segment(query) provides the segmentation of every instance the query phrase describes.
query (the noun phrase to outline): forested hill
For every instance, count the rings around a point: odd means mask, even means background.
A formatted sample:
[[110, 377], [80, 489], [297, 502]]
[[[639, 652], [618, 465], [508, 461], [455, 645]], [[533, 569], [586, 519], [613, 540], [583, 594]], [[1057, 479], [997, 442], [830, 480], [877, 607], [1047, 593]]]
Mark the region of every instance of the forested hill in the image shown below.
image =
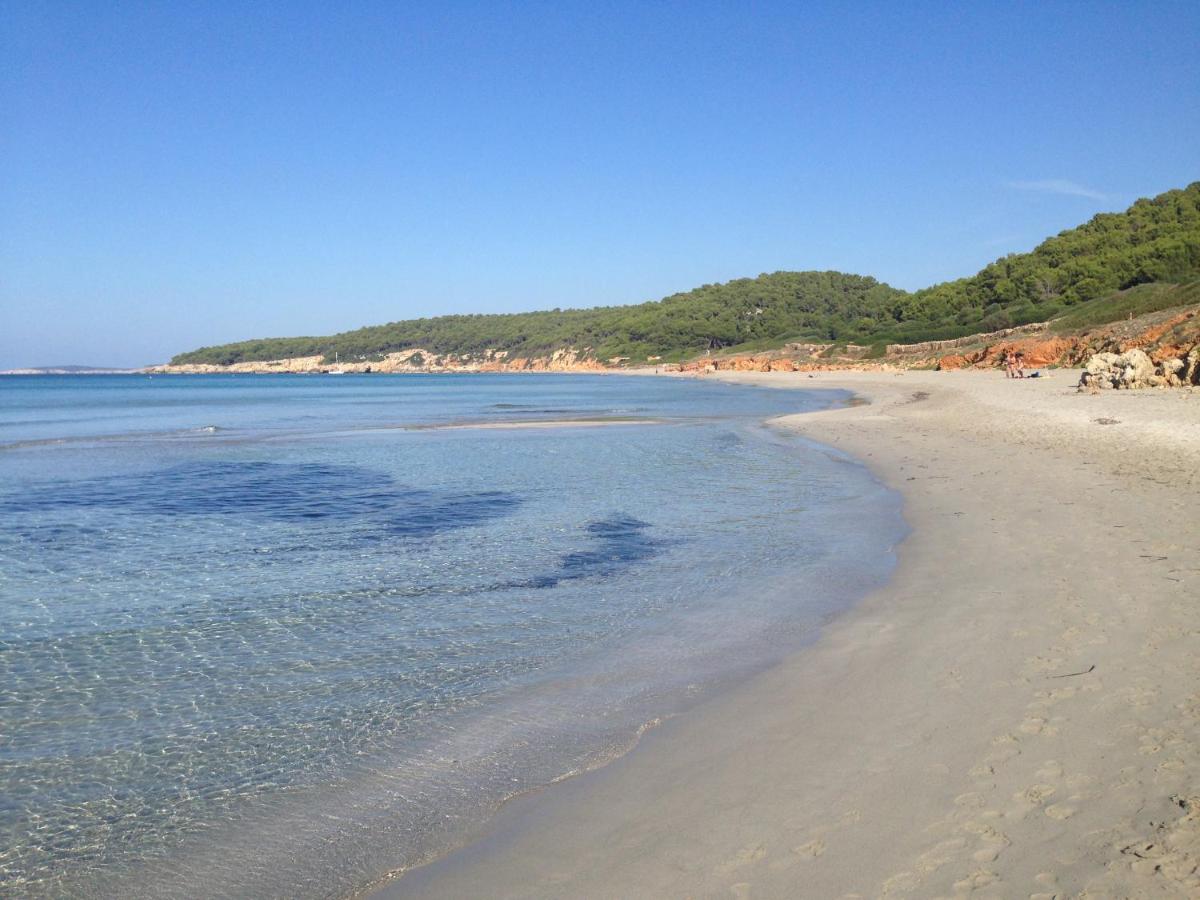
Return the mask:
[[652, 355], [675, 359], [800, 333], [829, 333], [861, 319], [864, 327], [874, 327], [872, 316], [889, 317], [886, 311], [906, 294], [867, 277], [831, 272], [781, 272], [702, 287], [652, 302], [636, 305], [509, 314], [443, 316], [372, 326], [328, 337], [308, 337], [256, 340], [198, 350], [175, 357], [172, 364], [201, 363], [221, 364], [323, 354], [351, 360], [417, 347], [439, 354], [481, 354], [490, 349], [508, 351], [511, 356], [538, 357], [566, 347], [589, 350], [599, 360], [625, 356], [639, 362]]
[[710, 351], [775, 346], [789, 340], [846, 341], [873, 344], [946, 338], [1052, 318], [1077, 304], [1141, 283], [1183, 281], [1200, 275], [1200, 181], [1185, 188], [1138, 201], [1125, 212], [1097, 215], [1085, 224], [1048, 239], [1031, 252], [1003, 257], [974, 276], [907, 293], [863, 276], [831, 272], [778, 272], [704, 287], [639, 305], [496, 315], [457, 315], [397, 322], [324, 337], [275, 338], [204, 348], [174, 357], [171, 363], [230, 363], [322, 354], [350, 361], [417, 347], [439, 354], [480, 354], [490, 349], [508, 351], [512, 356], [537, 357], [561, 348], [587, 349], [600, 360], [627, 356], [634, 364], [654, 356], [677, 360]]
[[1151, 199], [1140, 199], [1123, 213], [1098, 214], [1086, 223], [1044, 241], [1030, 253], [1013, 254], [997, 260], [973, 276], [918, 291], [905, 298], [894, 312], [903, 323], [923, 322], [966, 325], [984, 331], [1053, 318], [1071, 306], [1144, 283], [1187, 281], [1200, 274], [1200, 181], [1182, 189], [1169, 191]]

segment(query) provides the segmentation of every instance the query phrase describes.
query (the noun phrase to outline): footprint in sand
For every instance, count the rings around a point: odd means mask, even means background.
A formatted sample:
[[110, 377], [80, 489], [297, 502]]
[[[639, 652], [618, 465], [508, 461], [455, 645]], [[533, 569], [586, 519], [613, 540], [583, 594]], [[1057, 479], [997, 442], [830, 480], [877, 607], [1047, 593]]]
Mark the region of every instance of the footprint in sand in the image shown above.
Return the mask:
[[1014, 799], [1021, 800], [1034, 805], [1040, 805], [1044, 802], [1046, 798], [1052, 795], [1056, 792], [1056, 788], [1051, 785], [1039, 783], [1031, 786], [1018, 794], [1014, 795]]
[[970, 856], [973, 861], [980, 864], [994, 862], [1005, 850], [1009, 845], [1008, 838], [998, 832], [993, 832], [982, 838], [978, 847]]
[[1185, 760], [1176, 757], [1165, 761], [1157, 766], [1155, 770], [1156, 775], [1173, 774], [1181, 771], [1187, 768], [1187, 764]]
[[827, 848], [826, 842], [822, 839], [818, 838], [800, 846], [793, 848], [792, 853], [803, 858], [817, 858], [824, 854]]
[[1075, 814], [1075, 808], [1065, 803], [1057, 803], [1046, 807], [1044, 811], [1047, 816], [1056, 820], [1064, 820], [1069, 818]]
[[1044, 781], [1054, 780], [1062, 777], [1064, 773], [1062, 765], [1056, 760], [1047, 760], [1043, 764], [1035, 773], [1036, 777]]
[[718, 866], [714, 871], [718, 874], [727, 874], [742, 867], [760, 861], [768, 855], [764, 845], [756, 845], [743, 848], [735, 857]]
[[987, 863], [995, 861], [1007, 847], [1007, 843], [987, 842], [972, 854], [972, 859], [978, 863]]
[[1191, 694], [1174, 707], [1186, 718], [1192, 720], [1196, 720], [1200, 719], [1200, 694]]
[[896, 874], [885, 880], [881, 888], [881, 895], [887, 895], [895, 893], [909, 893], [919, 886], [921, 879], [915, 872], [904, 871]]
[[969, 875], [965, 878], [954, 883], [954, 887], [956, 891], [965, 892], [971, 892], [985, 888], [993, 884], [999, 880], [998, 874], [994, 872], [986, 870], [980, 870]]
[[1051, 872], [1042, 872], [1035, 876], [1035, 882], [1039, 885], [1045, 887], [1056, 887], [1058, 882], [1058, 876]]
[[967, 808], [980, 808], [986, 804], [986, 799], [983, 794], [976, 792], [968, 792], [955, 797], [954, 802], [956, 806]]
[[1148, 729], [1139, 737], [1139, 752], [1144, 755], [1152, 755], [1161, 752], [1166, 745], [1179, 742], [1175, 740], [1171, 740], [1172, 736], [1162, 729]]
[[967, 841], [962, 838], [952, 838], [943, 841], [921, 854], [917, 859], [916, 864], [917, 871], [923, 876], [927, 876], [948, 863], [963, 849], [967, 846]]
[[1006, 734], [993, 739], [993, 748], [985, 758], [984, 763], [994, 766], [1007, 761], [1021, 754], [1020, 741], [1015, 735]]
[[1077, 791], [1094, 784], [1097, 780], [1095, 776], [1090, 775], [1083, 773], [1078, 773], [1068, 777], [1065, 782], [1066, 786], [1073, 791]]
[[780, 872], [793, 868], [796, 864], [813, 860], [824, 854], [826, 850], [826, 844], [823, 839], [817, 838], [805, 844], [792, 848], [790, 855], [771, 860], [768, 864], [768, 868], [774, 872]]

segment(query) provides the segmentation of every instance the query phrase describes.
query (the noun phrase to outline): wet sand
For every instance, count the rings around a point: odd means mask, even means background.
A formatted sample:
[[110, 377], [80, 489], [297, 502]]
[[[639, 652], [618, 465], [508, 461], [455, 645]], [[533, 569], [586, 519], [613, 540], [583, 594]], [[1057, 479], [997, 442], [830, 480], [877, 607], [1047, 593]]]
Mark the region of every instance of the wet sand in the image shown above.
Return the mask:
[[[636, 749], [611, 765], [508, 804], [474, 843], [387, 885], [384, 897], [938, 897], [976, 892], [989, 897], [1186, 897], [1200, 892], [1200, 391], [1074, 394], [1072, 371], [1014, 383], [993, 372], [909, 373], [734, 374], [730, 380], [778, 386], [851, 388], [870, 404], [777, 420], [777, 424], [856, 455], [903, 495], [912, 533], [901, 547], [893, 581], [826, 628], [816, 645], [648, 734]], [[780, 540], [804, 541], [780, 522]]]

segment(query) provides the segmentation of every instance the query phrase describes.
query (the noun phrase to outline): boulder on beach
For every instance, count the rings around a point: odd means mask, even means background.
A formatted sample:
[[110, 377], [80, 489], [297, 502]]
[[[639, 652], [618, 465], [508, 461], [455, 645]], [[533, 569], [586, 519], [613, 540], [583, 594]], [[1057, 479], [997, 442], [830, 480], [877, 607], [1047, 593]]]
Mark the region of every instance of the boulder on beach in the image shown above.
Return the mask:
[[1185, 358], [1167, 357], [1156, 363], [1143, 349], [1135, 348], [1122, 353], [1103, 352], [1095, 354], [1086, 361], [1079, 383], [1079, 389], [1137, 389], [1151, 387], [1170, 387], [1200, 383], [1200, 347], [1192, 349]]

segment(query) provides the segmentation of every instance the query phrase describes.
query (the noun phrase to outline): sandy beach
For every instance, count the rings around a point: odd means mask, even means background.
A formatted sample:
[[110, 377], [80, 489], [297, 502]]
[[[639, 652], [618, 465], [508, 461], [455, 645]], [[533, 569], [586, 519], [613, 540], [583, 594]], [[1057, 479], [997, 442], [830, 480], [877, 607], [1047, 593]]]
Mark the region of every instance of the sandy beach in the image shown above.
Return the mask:
[[[1200, 572], [1200, 393], [1186, 390], [1076, 394], [1077, 372], [1057, 371], [1035, 380], [1007, 381], [999, 372], [730, 375], [733, 380], [778, 386], [850, 388], [868, 404], [778, 420], [776, 424], [859, 457], [903, 496], [912, 534], [898, 550], [899, 568], [890, 583], [827, 627], [814, 647], [648, 733], [636, 749], [611, 765], [508, 804], [474, 843], [387, 885], [381, 897], [942, 897], [974, 892], [989, 897], [1194, 897], [1200, 895]], [[780, 541], [804, 541], [781, 523]]]

